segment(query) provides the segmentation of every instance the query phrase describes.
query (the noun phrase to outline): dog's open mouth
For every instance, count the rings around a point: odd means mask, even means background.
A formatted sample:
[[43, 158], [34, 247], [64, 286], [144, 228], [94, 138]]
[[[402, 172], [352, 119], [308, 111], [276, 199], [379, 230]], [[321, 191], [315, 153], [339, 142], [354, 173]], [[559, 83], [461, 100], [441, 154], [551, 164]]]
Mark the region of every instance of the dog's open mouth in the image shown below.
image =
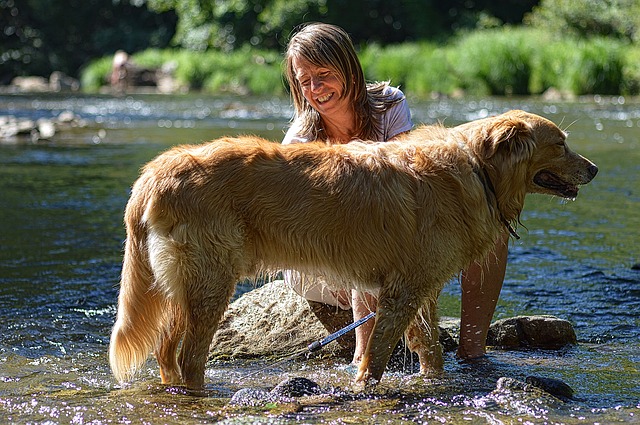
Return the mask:
[[541, 187], [552, 191], [558, 195], [567, 198], [573, 198], [577, 197], [579, 188], [577, 186], [566, 182], [552, 172], [546, 170], [542, 170], [535, 175], [533, 180], [535, 184]]

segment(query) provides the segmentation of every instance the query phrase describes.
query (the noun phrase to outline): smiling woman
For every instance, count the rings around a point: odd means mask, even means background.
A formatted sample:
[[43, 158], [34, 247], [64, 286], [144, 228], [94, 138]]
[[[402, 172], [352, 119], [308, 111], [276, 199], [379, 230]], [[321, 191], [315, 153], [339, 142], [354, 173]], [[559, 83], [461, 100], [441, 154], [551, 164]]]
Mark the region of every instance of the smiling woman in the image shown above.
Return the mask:
[[[291, 38], [285, 54], [285, 76], [289, 85], [295, 112], [292, 124], [284, 139], [283, 144], [321, 140], [331, 143], [347, 143], [355, 139], [387, 141], [410, 130], [413, 126], [408, 106], [403, 93], [386, 82], [366, 83], [362, 67], [349, 36], [343, 29], [333, 25], [318, 23], [305, 26]], [[286, 272], [285, 281], [310, 302], [319, 318], [330, 332], [334, 332], [336, 306], [346, 310], [353, 308], [353, 320], [360, 320], [375, 308], [376, 300], [372, 295], [356, 292], [334, 291], [324, 283], [314, 282], [303, 285], [296, 272]], [[356, 329], [356, 346], [353, 359], [356, 364], [362, 357], [373, 322]], [[329, 305], [333, 308], [326, 309], [322, 306]]]
[[293, 66], [296, 71], [296, 78], [302, 90], [302, 94], [312, 107], [322, 115], [337, 115], [342, 112], [347, 113], [341, 117], [348, 125], [343, 129], [339, 127], [331, 129], [332, 131], [351, 132], [352, 114], [352, 106], [348, 98], [343, 95], [345, 84], [339, 77], [338, 73], [330, 69], [312, 64], [303, 58], [298, 57], [294, 57], [292, 62]]
[[364, 73], [352, 43], [347, 33], [341, 28], [326, 24], [311, 24], [304, 27], [291, 38], [285, 56], [285, 76], [289, 85], [295, 112], [292, 125], [285, 139], [285, 144], [292, 141], [323, 140], [342, 143], [355, 139], [386, 141], [412, 128], [409, 109], [403, 93], [396, 88], [390, 87], [388, 82], [366, 83]]

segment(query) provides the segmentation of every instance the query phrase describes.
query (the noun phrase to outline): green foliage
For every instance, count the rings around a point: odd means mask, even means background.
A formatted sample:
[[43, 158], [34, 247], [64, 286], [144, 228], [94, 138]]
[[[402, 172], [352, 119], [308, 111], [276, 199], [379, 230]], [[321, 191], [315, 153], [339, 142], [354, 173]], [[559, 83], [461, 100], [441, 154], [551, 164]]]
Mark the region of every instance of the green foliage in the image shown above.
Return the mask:
[[505, 95], [521, 95], [529, 93], [529, 82], [531, 75], [531, 64], [530, 60], [535, 44], [535, 39], [529, 31], [507, 27], [500, 29], [493, 29], [473, 32], [457, 40], [448, 51], [447, 57], [452, 71], [462, 83], [461, 89], [476, 94]]
[[406, 89], [415, 94], [452, 93], [459, 87], [459, 82], [452, 71], [451, 66], [446, 57], [447, 53], [446, 48], [442, 48], [426, 43], [406, 43], [398, 45], [382, 47], [374, 44], [367, 47], [359, 55], [367, 78], [372, 81], [383, 81], [390, 80], [393, 85]]
[[90, 92], [97, 92], [103, 86], [108, 83], [109, 78], [111, 71], [113, 58], [109, 56], [94, 61], [82, 70], [80, 80], [83, 91]]
[[350, 32], [355, 42], [377, 42], [383, 44], [394, 44], [409, 40], [446, 39], [453, 33], [465, 28], [471, 29], [488, 25], [496, 26], [504, 22], [519, 23], [523, 16], [540, 0], [510, 0], [506, 2], [477, 1], [473, 2], [429, 0], [236, 0], [146, 0], [149, 7], [157, 11], [175, 11], [179, 18], [174, 44], [192, 50], [201, 51], [211, 47], [227, 51], [249, 44], [263, 48], [283, 48], [294, 28], [302, 23], [316, 21], [328, 22], [341, 26]]
[[532, 13], [526, 17], [524, 21], [535, 27], [543, 28], [557, 35], [565, 36], [572, 35], [579, 37], [604, 36], [630, 41], [640, 41], [640, 0], [542, 0], [539, 6], [534, 8]]
[[[166, 64], [172, 63], [175, 69], [174, 77], [181, 86], [212, 93], [226, 92], [241, 93], [283, 95], [285, 90], [282, 82], [281, 59], [281, 54], [275, 51], [263, 51], [246, 47], [236, 51], [227, 53], [218, 51], [196, 52], [185, 50], [164, 50], [152, 49], [133, 55], [131, 61], [138, 66], [149, 68], [160, 68]], [[108, 56], [92, 62], [82, 73], [83, 90], [94, 91], [107, 81], [111, 70], [112, 57]]]
[[[637, 94], [640, 86], [640, 49], [616, 39], [600, 37], [585, 39], [570, 37], [559, 38], [546, 31], [530, 28], [505, 26], [501, 28], [471, 32], [440, 48], [424, 44], [418, 45], [387, 46], [383, 49], [377, 48], [363, 56], [363, 64], [371, 62], [376, 79], [392, 78], [393, 83], [402, 83], [406, 92], [422, 96], [438, 93], [451, 94], [459, 92], [475, 95], [520, 95], [539, 94], [551, 88], [576, 95], [589, 94]], [[375, 52], [375, 61], [367, 57]]]
[[[426, 43], [406, 43], [389, 46], [371, 44], [361, 49], [359, 55], [368, 80], [373, 81], [389, 80], [408, 94], [425, 97], [435, 93], [448, 95], [462, 93], [473, 95], [518, 95], [539, 94], [551, 88], [576, 95], [589, 94], [640, 94], [640, 47], [613, 38], [597, 37], [586, 39], [571, 37], [560, 38], [540, 29], [507, 27], [470, 32], [445, 45]], [[213, 50], [202, 52], [184, 50], [150, 49], [132, 56], [133, 62], [143, 67], [158, 68], [169, 62], [175, 63], [175, 77], [182, 86], [213, 93], [224, 92], [283, 95], [285, 90], [281, 74], [281, 52], [274, 50], [259, 50], [246, 46], [228, 53]], [[110, 71], [111, 56], [96, 61], [83, 72], [83, 88], [93, 90], [105, 82]]]
[[588, 39], [581, 39], [573, 37], [558, 39], [551, 34], [540, 31], [538, 35], [540, 41], [531, 58], [533, 69], [530, 88], [531, 93], [540, 93], [552, 87], [564, 92], [577, 95], [594, 93], [603, 94], [631, 94], [625, 83], [625, 70], [631, 63], [626, 59], [630, 46], [616, 39], [599, 37]]
[[622, 44], [614, 40], [601, 38], [596, 38], [586, 42], [580, 40], [567, 56], [571, 63], [568, 73], [569, 79], [568, 91], [577, 94], [588, 94], [592, 93], [607, 94], [620, 94], [621, 90], [624, 62], [622, 55], [624, 51]]
[[300, 24], [300, 16], [310, 16], [318, 19], [325, 10], [326, 0], [152, 0], [146, 0], [149, 7], [156, 11], [165, 11], [174, 10], [179, 17], [174, 43], [189, 50], [202, 51], [212, 48], [225, 51], [229, 51], [247, 44], [257, 46], [274, 48], [283, 43], [295, 25]]
[[622, 81], [622, 88], [621, 93], [624, 94], [636, 95], [640, 94], [640, 46], [636, 45], [627, 47], [624, 57], [624, 61]]

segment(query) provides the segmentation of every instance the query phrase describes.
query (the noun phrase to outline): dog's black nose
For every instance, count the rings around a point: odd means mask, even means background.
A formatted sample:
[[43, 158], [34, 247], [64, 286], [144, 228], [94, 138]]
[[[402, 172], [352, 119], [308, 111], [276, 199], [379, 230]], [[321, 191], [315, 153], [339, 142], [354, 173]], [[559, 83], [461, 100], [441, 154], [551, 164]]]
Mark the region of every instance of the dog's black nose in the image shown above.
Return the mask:
[[590, 175], [592, 180], [595, 177], [598, 172], [598, 168], [595, 164], [591, 164], [588, 169]]

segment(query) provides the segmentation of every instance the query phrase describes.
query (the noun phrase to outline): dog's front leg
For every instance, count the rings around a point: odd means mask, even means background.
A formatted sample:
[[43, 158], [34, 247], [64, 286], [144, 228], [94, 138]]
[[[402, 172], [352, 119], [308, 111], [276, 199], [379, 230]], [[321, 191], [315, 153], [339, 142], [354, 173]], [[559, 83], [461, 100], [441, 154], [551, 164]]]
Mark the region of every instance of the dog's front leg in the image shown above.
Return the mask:
[[360, 363], [356, 383], [363, 383], [367, 388], [378, 383], [382, 376], [393, 350], [417, 312], [419, 303], [415, 296], [411, 294], [394, 292], [384, 288], [380, 293], [376, 315], [376, 321], [365, 352]]
[[431, 298], [419, 311], [414, 320], [405, 333], [408, 348], [413, 352], [417, 353], [419, 357], [421, 373], [425, 375], [433, 375], [442, 373], [443, 369], [443, 364], [442, 347], [439, 341], [439, 334], [437, 314], [437, 302]]

